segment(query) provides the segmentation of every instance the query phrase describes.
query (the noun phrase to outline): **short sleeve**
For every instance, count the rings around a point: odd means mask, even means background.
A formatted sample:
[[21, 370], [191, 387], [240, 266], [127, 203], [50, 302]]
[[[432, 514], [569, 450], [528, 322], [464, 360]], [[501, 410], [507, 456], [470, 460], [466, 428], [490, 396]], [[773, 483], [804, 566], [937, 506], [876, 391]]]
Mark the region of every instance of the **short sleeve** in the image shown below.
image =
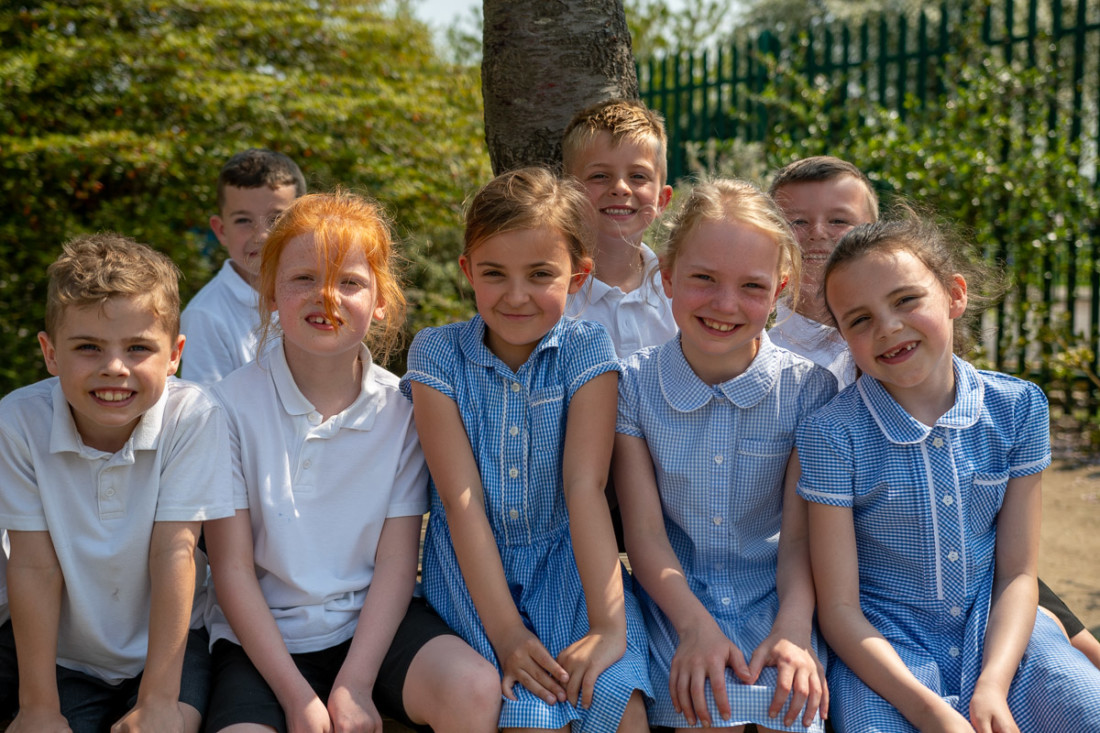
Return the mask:
[[638, 414], [640, 398], [639, 374], [640, 368], [637, 353], [620, 361], [620, 369], [618, 409], [615, 428], [616, 432], [635, 437], [644, 438], [644, 434], [639, 423]]
[[1049, 406], [1046, 396], [1040, 388], [1033, 383], [1021, 380], [1023, 389], [1018, 401], [1014, 418], [1009, 424], [1017, 426], [1015, 440], [1008, 457], [1009, 477], [1013, 478], [1034, 474], [1043, 470], [1051, 464]]
[[387, 518], [392, 517], [423, 515], [428, 510], [428, 475], [426, 463], [411, 414], [406, 423], [406, 428], [401, 445], [401, 454], [397, 462], [390, 504], [387, 509]]
[[21, 531], [44, 531], [48, 529], [38, 485], [32, 452], [25, 435], [19, 433], [18, 424], [12, 421], [11, 411], [0, 409], [0, 495], [0, 526], [6, 529]]
[[563, 382], [567, 389], [566, 400], [571, 400], [573, 396], [584, 384], [597, 376], [610, 371], [619, 372], [621, 368], [611, 339], [603, 325], [595, 322], [582, 320], [571, 322], [563, 360], [564, 372]]
[[833, 427], [820, 411], [800, 424], [796, 432], [796, 445], [801, 470], [801, 474], [797, 487], [798, 494], [807, 501], [835, 506], [852, 507], [854, 502], [854, 451], [850, 442], [843, 439], [840, 433], [829, 428]]
[[411, 382], [418, 382], [428, 386], [455, 400], [456, 394], [452, 381], [457, 361], [457, 339], [448, 337], [455, 330], [440, 328], [426, 328], [417, 333], [410, 347], [407, 358], [407, 371], [400, 381], [400, 391], [407, 399], [412, 400]]
[[197, 385], [185, 385], [180, 388], [186, 392], [175, 407], [174, 425], [161, 436], [170, 443], [162, 448], [161, 479], [155, 521], [202, 521], [231, 516], [234, 510], [228, 478], [231, 474], [230, 444], [225, 416], [222, 408]]
[[798, 402], [800, 419], [799, 424], [834, 398], [837, 393], [837, 379], [830, 371], [814, 364], [798, 391]]

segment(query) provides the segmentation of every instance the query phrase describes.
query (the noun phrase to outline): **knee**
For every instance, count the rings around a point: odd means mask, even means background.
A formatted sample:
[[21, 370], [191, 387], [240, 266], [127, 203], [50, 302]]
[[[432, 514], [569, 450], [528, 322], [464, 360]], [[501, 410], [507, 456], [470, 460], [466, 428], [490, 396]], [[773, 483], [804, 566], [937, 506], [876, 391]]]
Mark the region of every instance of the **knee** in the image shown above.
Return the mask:
[[480, 658], [469, 662], [456, 671], [446, 684], [443, 692], [449, 709], [460, 712], [465, 717], [497, 721], [499, 717], [501, 702], [501, 680], [497, 669], [485, 659]]

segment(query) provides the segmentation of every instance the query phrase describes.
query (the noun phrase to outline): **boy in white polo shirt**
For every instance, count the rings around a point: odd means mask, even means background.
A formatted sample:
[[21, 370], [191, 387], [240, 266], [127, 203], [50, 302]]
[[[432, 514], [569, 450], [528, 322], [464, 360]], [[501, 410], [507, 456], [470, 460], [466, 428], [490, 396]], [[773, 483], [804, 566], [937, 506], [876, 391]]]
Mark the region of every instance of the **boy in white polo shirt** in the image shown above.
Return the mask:
[[203, 520], [232, 515], [232, 497], [222, 488], [231, 469], [225, 419], [220, 407], [199, 386], [173, 379], [185, 340], [179, 333], [178, 270], [167, 257], [116, 233], [73, 239], [50, 267], [45, 330], [38, 336], [50, 379], [11, 392], [0, 403], [0, 526], [8, 530], [11, 548], [7, 574], [11, 619], [19, 667], [19, 712], [9, 731], [98, 733], [118, 721], [125, 731], [198, 731], [207, 693], [210, 664], [202, 633], [189, 631], [196, 574], [195, 547]]
[[567, 127], [562, 142], [564, 171], [581, 181], [595, 210], [597, 241], [591, 284], [569, 297], [566, 315], [598, 322], [606, 327], [619, 357], [624, 357], [643, 347], [666, 342], [677, 333], [669, 300], [661, 287], [656, 254], [641, 241], [646, 230], [669, 203], [673, 191], [666, 183], [666, 156], [667, 138], [662, 117], [635, 100], [611, 99], [586, 108], [575, 115]]
[[261, 250], [273, 222], [294, 200], [306, 193], [306, 182], [300, 169], [287, 155], [269, 150], [253, 148], [236, 154], [223, 166], [217, 181], [217, 214], [210, 217], [210, 227], [229, 255], [220, 271], [190, 301], [182, 314], [182, 330], [188, 341], [187, 355], [182, 364], [181, 377], [208, 385], [254, 359], [260, 341], [256, 286]]

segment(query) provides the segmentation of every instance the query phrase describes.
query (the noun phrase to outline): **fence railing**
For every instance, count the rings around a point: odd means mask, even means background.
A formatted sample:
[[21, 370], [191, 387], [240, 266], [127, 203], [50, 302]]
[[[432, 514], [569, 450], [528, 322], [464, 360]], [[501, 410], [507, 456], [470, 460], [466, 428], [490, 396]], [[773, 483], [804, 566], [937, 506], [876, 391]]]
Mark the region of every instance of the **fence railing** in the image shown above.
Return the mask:
[[[712, 140], [766, 141], [772, 130], [767, 106], [760, 101], [777, 66], [790, 69], [819, 86], [829, 86], [831, 103], [872, 102], [903, 117], [920, 109], [944, 103], [951, 57], [964, 43], [979, 44], [978, 53], [1043, 75], [1046, 92], [1041, 133], [1030, 143], [1045, 150], [1062, 143], [1073, 156], [1077, 172], [1096, 190], [1100, 190], [1100, 3], [1095, 0], [953, 0], [917, 13], [875, 16], [853, 25], [825, 21], [782, 32], [771, 30], [741, 34], [717, 48], [673, 54], [641, 61], [638, 71], [642, 100], [665, 115], [669, 137], [669, 178], [673, 181], [689, 173], [693, 148]], [[1092, 349], [1076, 373], [1091, 415], [1100, 411], [1097, 388], [1086, 376], [1100, 371], [1100, 211], [1092, 211], [1064, 241], [1045, 242], [1038, 253], [1031, 242], [1017, 246], [1006, 241], [991, 255], [1005, 265], [1019, 285], [985, 322], [984, 346], [993, 367], [1032, 377], [1051, 390], [1051, 355], [1068, 345], [1053, 343], [1050, 334], [1059, 329], [1075, 335], [1077, 348]], [[1072, 383], [1061, 383], [1057, 398], [1073, 409], [1081, 394]], [[1005, 147], [992, 153], [1005, 161], [1028, 152]], [[997, 134], [990, 130], [990, 146], [996, 148]], [[1014, 258], [1013, 252], [1028, 249], [1027, 257]], [[1017, 108], [1005, 114], [1024, 114]]]

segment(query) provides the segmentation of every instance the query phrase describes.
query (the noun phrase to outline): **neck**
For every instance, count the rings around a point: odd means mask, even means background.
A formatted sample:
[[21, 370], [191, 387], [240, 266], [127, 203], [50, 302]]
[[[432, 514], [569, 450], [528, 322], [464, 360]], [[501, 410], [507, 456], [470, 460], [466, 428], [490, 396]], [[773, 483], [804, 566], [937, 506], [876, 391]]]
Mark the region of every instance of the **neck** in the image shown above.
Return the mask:
[[809, 319], [821, 324], [831, 325], [829, 315], [824, 303], [821, 299], [815, 298], [800, 298], [795, 312]]
[[288, 366], [298, 388], [303, 395], [325, 419], [346, 410], [358, 397], [362, 387], [362, 371], [365, 366], [359, 358], [359, 351], [355, 350], [329, 357], [321, 357], [299, 351], [284, 340], [284, 349]]
[[624, 292], [629, 292], [641, 286], [645, 276], [645, 264], [640, 245], [618, 239], [609, 241], [599, 241], [593, 271], [593, 275], [609, 286], [618, 287]]
[[258, 277], [240, 268], [235, 261], [230, 261], [230, 265], [237, 274], [254, 290], [258, 290]]

